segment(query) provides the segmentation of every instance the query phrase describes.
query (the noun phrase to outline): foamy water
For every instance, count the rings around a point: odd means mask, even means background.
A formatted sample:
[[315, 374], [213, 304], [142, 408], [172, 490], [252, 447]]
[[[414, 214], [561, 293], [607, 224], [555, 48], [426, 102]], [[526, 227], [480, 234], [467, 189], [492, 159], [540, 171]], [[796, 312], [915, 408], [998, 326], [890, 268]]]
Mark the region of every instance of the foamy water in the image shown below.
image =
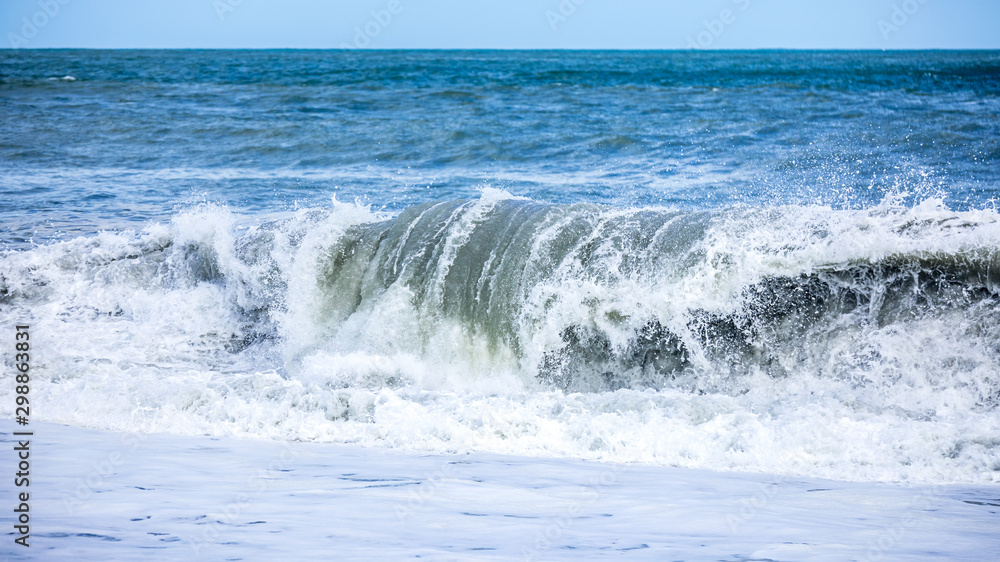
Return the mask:
[[[4, 253], [0, 259], [0, 323], [31, 323], [34, 344], [32, 402], [35, 419], [100, 429], [350, 443], [433, 452], [475, 451], [809, 476], [844, 480], [924, 483], [1000, 481], [1000, 219], [993, 209], [957, 212], [932, 199], [911, 207], [888, 200], [865, 211], [803, 206], [686, 211], [656, 207], [626, 209], [587, 204], [551, 205], [488, 189], [477, 199], [424, 204], [390, 216], [338, 201], [263, 219], [213, 205], [195, 207], [138, 231], [110, 232]], [[11, 388], [0, 388], [0, 414], [11, 415]]]
[[[226, 439], [143, 433], [118, 433], [33, 422], [37, 447], [32, 449], [32, 513], [39, 513], [28, 550], [10, 542], [0, 545], [0, 554], [14, 560], [72, 556], [79, 559], [172, 560], [239, 558], [282, 558], [293, 544], [298, 558], [364, 560], [418, 556], [429, 560], [569, 560], [613, 556], [635, 560], [690, 559], [853, 560], [877, 561], [911, 559], [989, 560], [1000, 545], [997, 485], [953, 485], [903, 486], [684, 469], [478, 453], [442, 455], [329, 443]], [[6, 448], [16, 425], [0, 421]]]

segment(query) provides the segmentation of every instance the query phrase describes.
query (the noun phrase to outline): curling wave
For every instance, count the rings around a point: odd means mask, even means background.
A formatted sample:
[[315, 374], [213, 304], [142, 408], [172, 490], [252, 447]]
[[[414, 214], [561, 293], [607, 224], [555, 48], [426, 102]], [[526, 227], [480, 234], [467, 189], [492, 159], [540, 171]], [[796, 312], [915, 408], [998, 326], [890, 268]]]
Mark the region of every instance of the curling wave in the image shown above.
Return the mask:
[[122, 429], [148, 429], [350, 441], [434, 450], [477, 449], [865, 479], [929, 481], [1000, 480], [1000, 271], [1000, 217], [992, 210], [952, 212], [933, 199], [911, 208], [892, 203], [856, 212], [797, 206], [693, 211], [657, 208], [619, 209], [590, 204], [551, 205], [487, 189], [479, 199], [424, 204], [390, 217], [347, 203], [253, 222], [209, 205], [138, 233], [107, 233], [4, 254], [0, 263], [0, 303], [4, 322], [32, 319], [44, 352], [35, 369], [47, 381], [38, 392], [54, 420]]

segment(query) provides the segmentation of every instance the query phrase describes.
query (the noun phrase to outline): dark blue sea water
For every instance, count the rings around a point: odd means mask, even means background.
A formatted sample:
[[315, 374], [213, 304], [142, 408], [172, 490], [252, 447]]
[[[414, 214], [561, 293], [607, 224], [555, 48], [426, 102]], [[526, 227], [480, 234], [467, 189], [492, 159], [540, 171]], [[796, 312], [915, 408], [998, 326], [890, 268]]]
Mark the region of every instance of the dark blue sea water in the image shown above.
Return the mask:
[[[428, 451], [472, 450], [865, 480], [936, 482], [1000, 482], [1000, 75], [999, 52], [1, 51], [0, 73], [0, 325], [31, 324], [40, 359], [33, 366], [32, 402], [44, 420], [105, 429], [345, 442]], [[14, 404], [11, 387], [0, 388], [0, 412]]]
[[940, 194], [952, 209], [980, 208], [997, 196], [1000, 176], [1000, 57], [997, 52], [826, 52], [188, 51], [0, 50], [0, 218], [5, 226], [0, 243], [14, 245], [160, 220], [192, 201], [217, 201], [248, 214], [325, 204], [334, 193], [342, 201], [360, 200], [393, 212], [421, 202], [474, 196], [485, 185], [548, 202], [599, 202], [623, 207], [661, 205], [697, 209], [781, 203], [822, 203], [841, 208], [861, 208], [878, 203], [889, 193], [911, 194], [911, 200]]

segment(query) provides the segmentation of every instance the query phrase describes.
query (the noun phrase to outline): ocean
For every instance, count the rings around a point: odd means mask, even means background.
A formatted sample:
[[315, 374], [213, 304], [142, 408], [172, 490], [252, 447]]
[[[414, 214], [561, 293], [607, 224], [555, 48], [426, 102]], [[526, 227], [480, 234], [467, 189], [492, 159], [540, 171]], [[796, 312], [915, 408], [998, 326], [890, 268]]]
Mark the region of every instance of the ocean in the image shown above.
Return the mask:
[[[31, 422], [53, 446], [34, 486], [58, 530], [33, 538], [43, 548], [103, 558], [266, 556], [285, 542], [338, 545], [346, 558], [425, 556], [432, 559], [563, 558], [617, 555], [649, 559], [867, 559], [942, 556], [989, 559], [1000, 545], [1000, 125], [1000, 51], [606, 51], [10, 50], [0, 52], [0, 314], [4, 365], [15, 365], [14, 326], [31, 326]], [[253, 474], [248, 458], [294, 446], [303, 452], [266, 475], [285, 495], [266, 485], [233, 515], [214, 515], [236, 500], [200, 500], [232, 474]], [[333, 516], [326, 494], [344, 482], [379, 482], [344, 501], [373, 518], [364, 529]], [[538, 488], [538, 480], [582, 483], [593, 474], [594, 501]], [[5, 442], [15, 441], [15, 383], [0, 386]], [[151, 503], [128, 498], [133, 488], [157, 490], [158, 513], [136, 516]], [[790, 541], [782, 533], [819, 509], [829, 514]], [[175, 496], [189, 499], [184, 516], [162, 506]], [[508, 538], [484, 547], [483, 525]], [[457, 532], [421, 532], [430, 518]], [[751, 518], [736, 500], [756, 497]], [[10, 538], [0, 551], [26, 555]], [[143, 444], [122, 449], [121, 435]], [[93, 468], [72, 463], [90, 454]]]

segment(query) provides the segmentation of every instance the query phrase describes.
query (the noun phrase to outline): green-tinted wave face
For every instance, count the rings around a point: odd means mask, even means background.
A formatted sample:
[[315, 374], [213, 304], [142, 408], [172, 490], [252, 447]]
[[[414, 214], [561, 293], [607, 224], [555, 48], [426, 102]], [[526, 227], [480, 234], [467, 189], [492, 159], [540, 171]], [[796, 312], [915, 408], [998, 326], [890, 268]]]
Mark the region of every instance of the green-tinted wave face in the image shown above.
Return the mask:
[[[892, 383], [872, 372], [885, 367], [877, 341], [887, 334], [905, 335], [939, 326], [978, 351], [970, 357], [950, 350], [921, 349], [928, 357], [898, 358], [897, 370], [907, 361], [937, 363], [945, 370], [935, 384], [951, 385], [949, 371], [957, 377], [997, 362], [1000, 318], [1000, 263], [997, 250], [980, 237], [997, 225], [944, 216], [933, 220], [859, 214], [823, 215], [810, 208], [697, 212], [656, 209], [621, 210], [586, 204], [550, 205], [492, 194], [473, 201], [451, 201], [414, 207], [389, 220], [353, 226], [322, 254], [319, 272], [324, 322], [346, 345], [371, 344], [371, 333], [349, 319], [377, 315], [387, 306], [393, 306], [413, 332], [386, 336], [398, 351], [461, 358], [463, 345], [490, 351], [494, 360], [505, 359], [538, 384], [576, 391], [678, 387], [701, 391], [745, 392], [753, 373], [790, 378], [801, 372], [849, 380], [858, 385]], [[995, 377], [972, 384], [970, 397], [979, 407], [994, 408], [1000, 401], [1000, 387]]]

